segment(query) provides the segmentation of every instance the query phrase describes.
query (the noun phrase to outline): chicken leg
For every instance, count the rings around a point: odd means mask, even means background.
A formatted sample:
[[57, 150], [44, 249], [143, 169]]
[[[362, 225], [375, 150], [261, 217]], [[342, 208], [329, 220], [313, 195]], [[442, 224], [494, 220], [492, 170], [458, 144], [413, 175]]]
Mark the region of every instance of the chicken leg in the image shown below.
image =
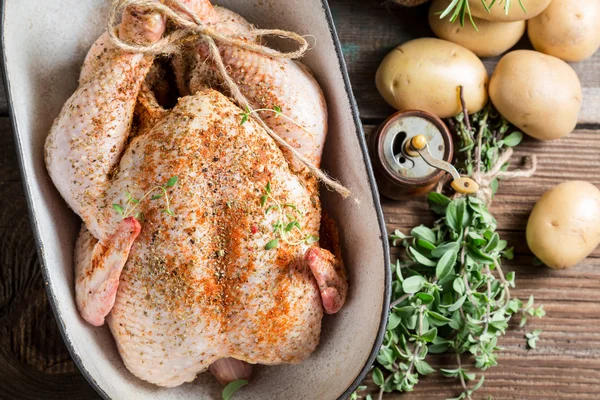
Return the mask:
[[[140, 87], [153, 60], [150, 56], [123, 52], [112, 45], [106, 33], [97, 40], [87, 57], [80, 76], [80, 87], [67, 102], [54, 124], [46, 142], [45, 153], [48, 170], [57, 187], [67, 202], [84, 221], [75, 251], [76, 267], [76, 302], [83, 318], [93, 325], [103, 325], [105, 317], [113, 307], [122, 269], [127, 261], [130, 249], [141, 228], [139, 222], [132, 217], [119, 221], [117, 215], [113, 218], [101, 218], [106, 214], [98, 213], [98, 203], [109, 184], [109, 175], [119, 160], [130, 130], [133, 111]], [[157, 13], [148, 14], [134, 8], [129, 8], [124, 15], [119, 34], [124, 38], [139, 43], [153, 42], [159, 39], [165, 28], [165, 20]]]
[[[102, 240], [108, 239], [118, 223], [118, 217], [110, 220], [101, 218], [104, 214], [98, 213], [99, 201], [109, 184], [111, 171], [118, 162], [129, 135], [133, 113], [140, 87], [153, 61], [153, 56], [125, 52], [117, 48], [111, 42], [107, 34], [103, 34], [94, 44], [85, 61], [80, 78], [80, 86], [66, 103], [52, 127], [45, 144], [45, 158], [48, 171], [59, 192], [69, 205], [82, 219], [95, 238]], [[124, 39], [141, 43], [159, 40], [165, 28], [165, 19], [156, 13], [146, 14], [133, 7], [125, 11], [119, 34]]]

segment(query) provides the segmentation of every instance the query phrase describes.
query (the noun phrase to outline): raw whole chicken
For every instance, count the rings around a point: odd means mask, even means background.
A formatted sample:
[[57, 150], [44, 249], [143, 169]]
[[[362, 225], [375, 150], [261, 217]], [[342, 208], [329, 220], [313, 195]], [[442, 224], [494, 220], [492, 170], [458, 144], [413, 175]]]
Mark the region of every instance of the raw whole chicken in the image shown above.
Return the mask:
[[[201, 59], [205, 50], [201, 45], [190, 54], [173, 58], [179, 89], [186, 92], [171, 109], [160, 107], [153, 89], [160, 74], [149, 74], [155, 62], [153, 56], [123, 52], [104, 33], [91, 48], [81, 71], [79, 88], [65, 104], [46, 141], [45, 158], [50, 176], [66, 202], [84, 220], [75, 249], [75, 299], [82, 317], [96, 327], [107, 321], [125, 365], [137, 377], [160, 386], [173, 387], [193, 380], [197, 374], [223, 363], [247, 372], [249, 364], [298, 363], [310, 355], [318, 344], [323, 313], [336, 313], [345, 301], [348, 286], [333, 222], [322, 218], [317, 183], [300, 168], [290, 168], [289, 158], [252, 118], [241, 125], [241, 111], [226, 95], [208, 87], [210, 82], [218, 87], [211, 62], [186, 64], [186, 59]], [[290, 60], [273, 59], [244, 50], [225, 47], [221, 50], [231, 73], [255, 108], [271, 108], [277, 105], [306, 129], [299, 129], [265, 113], [267, 124], [318, 165], [326, 133], [326, 108], [322, 92], [306, 68]], [[118, 36], [136, 44], [153, 44], [163, 36], [167, 21], [156, 12], [130, 7], [124, 13]], [[225, 9], [214, 8], [207, 0], [189, 0], [185, 2], [204, 22], [241, 35], [250, 26], [240, 17]], [[216, 374], [223, 383], [241, 377], [235, 372], [228, 377]]]

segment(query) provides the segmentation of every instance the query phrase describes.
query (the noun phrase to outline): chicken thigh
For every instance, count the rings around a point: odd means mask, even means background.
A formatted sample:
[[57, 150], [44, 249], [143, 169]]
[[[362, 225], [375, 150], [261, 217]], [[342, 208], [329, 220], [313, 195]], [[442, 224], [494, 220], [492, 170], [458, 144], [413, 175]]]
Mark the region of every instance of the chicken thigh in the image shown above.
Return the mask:
[[[143, 82], [153, 62], [153, 56], [123, 52], [112, 44], [105, 33], [92, 47], [82, 69], [79, 88], [65, 104], [46, 141], [45, 155], [48, 172], [63, 197], [84, 222], [75, 249], [76, 303], [84, 320], [98, 326], [107, 321], [125, 365], [137, 377], [167, 388], [191, 381], [216, 361], [231, 358], [254, 364], [297, 363], [308, 357], [318, 344], [323, 313], [336, 313], [345, 301], [347, 285], [339, 251], [332, 253], [318, 246], [321, 212], [317, 182], [311, 177], [291, 169], [282, 151], [258, 124], [251, 119], [241, 125], [240, 109], [224, 95], [212, 89], [201, 89], [192, 95], [180, 98], [174, 109], [151, 112], [135, 137], [130, 136], [134, 111], [139, 98], [146, 108], [160, 108]], [[165, 31], [165, 20], [158, 14], [130, 7], [125, 13], [118, 35], [134, 43], [154, 43]], [[319, 161], [323, 132], [317, 146], [304, 147], [304, 139], [296, 141], [299, 148]], [[197, 0], [198, 6], [206, 7], [207, 2]], [[292, 93], [301, 89], [291, 84]]]

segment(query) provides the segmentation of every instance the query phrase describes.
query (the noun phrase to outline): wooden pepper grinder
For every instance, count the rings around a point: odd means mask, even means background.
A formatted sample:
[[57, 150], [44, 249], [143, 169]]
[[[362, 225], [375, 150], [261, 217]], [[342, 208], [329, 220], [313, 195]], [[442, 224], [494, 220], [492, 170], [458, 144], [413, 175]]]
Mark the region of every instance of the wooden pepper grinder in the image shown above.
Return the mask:
[[428, 112], [416, 110], [395, 113], [387, 119], [370, 139], [370, 150], [377, 182], [381, 194], [392, 199], [401, 200], [416, 196], [423, 195], [431, 191], [447, 171], [453, 178], [452, 187], [458, 192], [464, 194], [474, 193], [479, 189], [478, 185], [469, 178], [461, 178], [451, 163], [453, 155], [453, 141], [449, 130], [439, 118]]

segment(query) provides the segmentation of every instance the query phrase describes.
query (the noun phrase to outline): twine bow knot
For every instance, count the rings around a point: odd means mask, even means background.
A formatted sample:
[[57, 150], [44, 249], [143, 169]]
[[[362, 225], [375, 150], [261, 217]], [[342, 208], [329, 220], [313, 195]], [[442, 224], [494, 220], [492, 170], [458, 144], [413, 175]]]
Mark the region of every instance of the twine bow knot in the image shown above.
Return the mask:
[[532, 177], [537, 168], [537, 158], [535, 154], [528, 157], [531, 161], [531, 166], [526, 169], [521, 169], [510, 171], [501, 171], [502, 167], [506, 164], [513, 154], [513, 148], [508, 148], [503, 152], [501, 153], [497, 161], [489, 171], [485, 172], [477, 171], [472, 174], [471, 178], [479, 184], [480, 188], [476, 195], [476, 197], [485, 202], [485, 204], [489, 206], [491, 204], [493, 197], [492, 181], [495, 179], [509, 179], [527, 177]]

